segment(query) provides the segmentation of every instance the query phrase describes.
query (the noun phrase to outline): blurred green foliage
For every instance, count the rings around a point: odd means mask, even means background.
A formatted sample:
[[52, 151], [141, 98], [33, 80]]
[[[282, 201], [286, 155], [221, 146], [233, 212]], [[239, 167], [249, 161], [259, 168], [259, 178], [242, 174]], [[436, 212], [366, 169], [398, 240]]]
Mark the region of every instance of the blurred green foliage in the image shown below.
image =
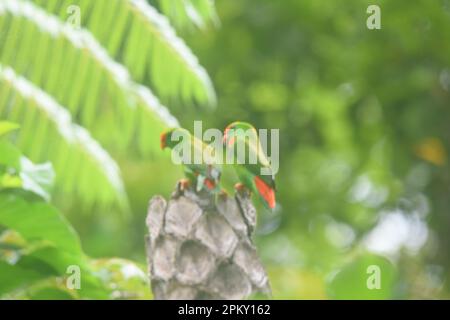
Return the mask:
[[[217, 1], [221, 27], [204, 35], [189, 37], [188, 42], [210, 73], [217, 89], [219, 105], [213, 114], [176, 114], [184, 127], [192, 126], [193, 120], [203, 119], [205, 127], [223, 128], [236, 119], [252, 122], [258, 128], [280, 128], [280, 171], [277, 177], [279, 211], [275, 215], [265, 214], [260, 220], [260, 233], [257, 239], [265, 264], [269, 269], [275, 298], [334, 298], [330, 291], [337, 290], [340, 298], [449, 298], [450, 254], [449, 168], [448, 164], [450, 104], [450, 1], [296, 1], [247, 1]], [[341, 269], [355, 270], [352, 264], [368, 252], [388, 256], [398, 275], [391, 291], [378, 294], [365, 290], [358, 292], [357, 280], [368, 275], [344, 271], [351, 279], [341, 280], [341, 284], [329, 285], [330, 277]], [[378, 4], [381, 9], [381, 30], [368, 30], [366, 26], [368, 4]]]

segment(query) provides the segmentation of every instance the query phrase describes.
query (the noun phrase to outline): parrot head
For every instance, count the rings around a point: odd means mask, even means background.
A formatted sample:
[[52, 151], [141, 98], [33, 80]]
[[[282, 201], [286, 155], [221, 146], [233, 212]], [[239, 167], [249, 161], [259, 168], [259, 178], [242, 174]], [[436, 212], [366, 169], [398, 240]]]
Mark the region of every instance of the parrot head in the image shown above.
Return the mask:
[[160, 145], [161, 149], [164, 149], [168, 147], [172, 149], [173, 147], [179, 143], [180, 143], [180, 137], [189, 137], [189, 133], [187, 130], [180, 128], [175, 128], [167, 130], [160, 135]]
[[162, 150], [166, 148], [167, 146], [167, 132], [165, 132], [160, 135], [160, 146]]
[[250, 123], [237, 121], [230, 124], [225, 128], [223, 138], [223, 143], [225, 146], [229, 146], [233, 144], [236, 140], [236, 137], [245, 135], [249, 132], [251, 132], [252, 136], [254, 134], [255, 139], [257, 137], [257, 133], [255, 128], [250, 124]]

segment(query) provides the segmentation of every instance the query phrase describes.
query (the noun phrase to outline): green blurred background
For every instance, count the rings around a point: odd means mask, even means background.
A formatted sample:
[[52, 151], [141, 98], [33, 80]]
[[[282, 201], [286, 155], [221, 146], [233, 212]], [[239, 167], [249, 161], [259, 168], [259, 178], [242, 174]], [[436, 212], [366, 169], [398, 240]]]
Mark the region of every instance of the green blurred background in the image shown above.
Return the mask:
[[[450, 299], [450, 176], [448, 158], [450, 125], [450, 0], [388, 1], [342, 0], [335, 1], [321, 0], [306, 1], [294, 0], [218, 0], [215, 7], [221, 24], [195, 31], [178, 28], [177, 33], [181, 35], [210, 75], [218, 96], [217, 109], [209, 110], [163, 99], [183, 127], [192, 130], [194, 120], [202, 120], [204, 128], [223, 128], [234, 120], [249, 121], [258, 128], [280, 129], [280, 170], [276, 177], [278, 207], [275, 213], [267, 213], [261, 207], [256, 241], [262, 260], [268, 271], [275, 299], [369, 298], [430, 299]], [[125, 153], [113, 153], [120, 165], [131, 207], [131, 215], [125, 216], [110, 209], [88, 209], [59, 200], [70, 221], [79, 234], [85, 252], [92, 257], [119, 256], [145, 264], [144, 238], [146, 209], [149, 199], [157, 193], [169, 198], [183, 170], [171, 164], [167, 157], [142, 158]], [[372, 291], [365, 290], [366, 266], [372, 264], [381, 265], [383, 289]], [[366, 26], [367, 6], [375, 3], [381, 7], [381, 30], [369, 30]], [[236, 180], [232, 172], [225, 172], [227, 187]]]
[[[366, 249], [389, 256], [399, 269], [395, 296], [401, 298], [448, 298], [450, 253], [449, 171], [447, 159], [450, 112], [450, 1], [379, 1], [382, 12], [382, 30], [368, 30], [366, 7], [374, 1], [217, 1], [221, 25], [219, 29], [187, 36], [187, 40], [209, 72], [217, 89], [219, 105], [214, 112], [174, 112], [184, 127], [192, 129], [194, 120], [202, 120], [204, 127], [223, 128], [234, 120], [250, 121], [258, 128], [280, 128], [280, 170], [277, 176], [279, 210], [274, 215], [262, 213], [257, 239], [258, 247], [270, 274], [275, 298], [325, 298], [327, 276]], [[134, 211], [132, 222], [126, 223], [103, 215], [88, 222], [76, 213], [73, 218], [87, 252], [93, 255], [121, 255], [144, 261], [143, 235], [147, 201], [155, 194], [170, 195], [176, 182], [182, 175], [180, 168], [173, 167], [165, 161], [158, 163], [128, 161], [123, 158], [124, 175]], [[346, 285], [351, 292], [352, 277]]]

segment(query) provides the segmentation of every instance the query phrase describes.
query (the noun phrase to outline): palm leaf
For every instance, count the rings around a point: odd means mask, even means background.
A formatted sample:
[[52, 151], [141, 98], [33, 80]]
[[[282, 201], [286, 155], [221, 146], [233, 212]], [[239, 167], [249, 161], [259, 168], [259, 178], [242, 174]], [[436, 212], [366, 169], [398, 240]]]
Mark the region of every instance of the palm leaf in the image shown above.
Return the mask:
[[72, 123], [70, 113], [44, 92], [23, 78], [16, 75], [11, 68], [4, 68], [0, 67], [0, 117], [20, 124], [21, 128], [18, 132], [15, 139], [18, 146], [33, 160], [37, 162], [51, 160], [57, 174], [56, 182], [57, 190], [65, 194], [75, 193], [90, 203], [108, 204], [107, 203], [118, 203], [122, 205], [126, 205], [125, 193], [118, 166], [105, 150], [95, 141], [85, 129]]
[[218, 25], [219, 21], [215, 7], [214, 0], [158, 0], [162, 13], [169, 18], [173, 25], [179, 30], [190, 30], [194, 26], [200, 29], [205, 29], [209, 24]]
[[[152, 137], [156, 140], [160, 131], [167, 127], [178, 126], [177, 122], [151, 92], [152, 100], [141, 100], [141, 86], [132, 81], [127, 69], [114, 61], [88, 31], [75, 29], [63, 23], [55, 17], [49, 15], [43, 10], [29, 2], [14, 0], [1, 0], [0, 5], [0, 24], [5, 35], [0, 40], [0, 62], [13, 67], [16, 72], [22, 74], [55, 98], [62, 105], [67, 106], [75, 120], [90, 131], [94, 137], [107, 146], [124, 150], [133, 137]], [[148, 153], [155, 150], [157, 144], [151, 143], [149, 147], [141, 145], [140, 151]], [[53, 2], [47, 1], [48, 7]], [[148, 127], [153, 129], [150, 133]], [[139, 122], [140, 126], [135, 125]]]
[[199, 63], [197, 58], [176, 33], [166, 17], [161, 14], [145, 0], [59, 0], [55, 1], [41, 0], [32, 0], [48, 11], [58, 15], [63, 21], [68, 18], [67, 8], [73, 5], [79, 6], [81, 14], [81, 24], [91, 32], [116, 60], [122, 63], [129, 69], [132, 76], [136, 81], [149, 85], [166, 101], [179, 100], [185, 104], [194, 103], [215, 106], [216, 98], [212, 83], [204, 68]]

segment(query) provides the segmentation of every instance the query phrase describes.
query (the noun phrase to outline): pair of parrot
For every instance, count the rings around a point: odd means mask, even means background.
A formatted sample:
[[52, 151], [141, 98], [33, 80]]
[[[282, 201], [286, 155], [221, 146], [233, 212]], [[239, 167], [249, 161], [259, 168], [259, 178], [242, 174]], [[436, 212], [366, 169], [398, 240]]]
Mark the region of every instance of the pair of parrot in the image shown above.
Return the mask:
[[[223, 138], [223, 144], [225, 148], [236, 148], [237, 144], [245, 145], [245, 159], [238, 158], [234, 152], [234, 157], [233, 166], [241, 183], [236, 184], [235, 188], [239, 190], [246, 189], [257, 195], [267, 209], [272, 210], [276, 207], [275, 191], [276, 191], [274, 176], [271, 172], [271, 166], [269, 161], [263, 151], [256, 130], [251, 124], [244, 122], [234, 122], [225, 128]], [[199, 164], [183, 163], [184, 167], [184, 171], [187, 179], [182, 181], [182, 188], [186, 188], [190, 185], [194, 185], [197, 191], [205, 190], [212, 193], [216, 193], [220, 191], [220, 181], [221, 169], [217, 164], [211, 163], [203, 163]], [[174, 149], [180, 142], [175, 137], [185, 136], [190, 140], [192, 155], [202, 155], [206, 148], [211, 148], [205, 145], [202, 141], [191, 135], [187, 130], [180, 128], [175, 128], [167, 131], [161, 134], [161, 149], [169, 148]], [[265, 169], [267, 174], [262, 175], [261, 169]], [[257, 161], [248, 161], [252, 159]]]

